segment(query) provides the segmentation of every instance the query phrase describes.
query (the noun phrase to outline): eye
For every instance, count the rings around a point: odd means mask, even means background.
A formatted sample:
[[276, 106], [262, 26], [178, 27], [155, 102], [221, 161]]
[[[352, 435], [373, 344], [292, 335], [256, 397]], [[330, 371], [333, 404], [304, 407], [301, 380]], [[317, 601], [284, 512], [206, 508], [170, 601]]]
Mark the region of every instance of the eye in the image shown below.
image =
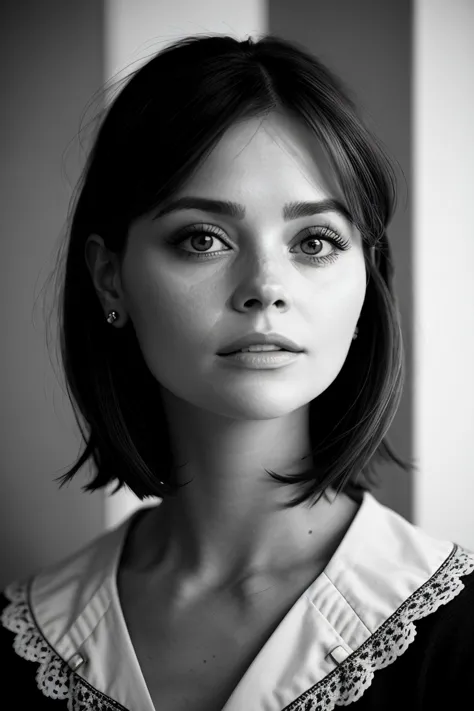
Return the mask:
[[[329, 226], [326, 225], [318, 227], [312, 227], [305, 229], [305, 236], [298, 243], [298, 245], [307, 245], [302, 251], [310, 260], [325, 263], [331, 262], [338, 258], [340, 252], [345, 251], [350, 248], [350, 242], [342, 237]], [[319, 245], [324, 243], [331, 244], [338, 249], [333, 251], [329, 254], [321, 257], [319, 253], [323, 250]], [[317, 254], [308, 254], [307, 250], [312, 250], [317, 249]]]
[[201, 255], [205, 257], [207, 253], [214, 254], [216, 252], [209, 252], [209, 248], [217, 238], [225, 244], [221, 231], [215, 226], [202, 224], [203, 225], [195, 225], [187, 227], [182, 231], [170, 239], [171, 244], [180, 245], [189, 239], [192, 243], [192, 247], [200, 252], [200, 254], [191, 253], [186, 250], [181, 250], [191, 257], [196, 256], [199, 258]]
[[[181, 256], [188, 259], [207, 260], [218, 258], [223, 253], [232, 251], [232, 247], [211, 251], [210, 248], [218, 238], [226, 247], [225, 239], [218, 227], [212, 225], [200, 224], [187, 227], [179, 233], [167, 240], [171, 244], [176, 246]], [[340, 252], [350, 248], [350, 242], [343, 238], [328, 225], [306, 228], [297, 244], [307, 246], [297, 253], [302, 254], [307, 262], [322, 265], [333, 262], [339, 257]], [[323, 256], [319, 255], [324, 249], [317, 244], [331, 244], [337, 249]], [[192, 248], [198, 250], [195, 252], [183, 249], [180, 245], [187, 241], [188, 239]], [[316, 249], [317, 254], [311, 254], [307, 252]]]

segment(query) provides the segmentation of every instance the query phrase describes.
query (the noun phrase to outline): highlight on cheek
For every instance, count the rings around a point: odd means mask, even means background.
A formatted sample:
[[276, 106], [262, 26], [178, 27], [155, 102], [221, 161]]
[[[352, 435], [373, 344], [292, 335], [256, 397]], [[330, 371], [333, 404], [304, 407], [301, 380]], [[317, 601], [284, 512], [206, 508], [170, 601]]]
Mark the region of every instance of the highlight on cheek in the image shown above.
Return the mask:
[[[232, 247], [228, 245], [221, 231], [214, 225], [198, 224], [187, 227], [165, 240], [173, 248], [179, 257], [196, 260], [210, 260], [218, 258], [223, 254], [233, 251]], [[351, 247], [351, 241], [343, 237], [330, 226], [325, 224], [315, 227], [311, 227], [304, 230], [297, 244], [299, 249], [296, 253], [293, 248], [289, 252], [302, 255], [303, 260], [318, 266], [324, 266], [335, 262], [343, 252], [348, 251]], [[217, 238], [225, 247], [213, 252], [208, 251], [215, 243]], [[320, 257], [320, 252], [324, 251], [325, 246], [331, 247], [332, 251]], [[185, 249], [182, 245], [187, 242], [190, 249]], [[311, 250], [317, 250], [317, 254], [311, 254]], [[198, 251], [190, 251], [194, 248]], [[204, 248], [199, 251], [200, 246]]]

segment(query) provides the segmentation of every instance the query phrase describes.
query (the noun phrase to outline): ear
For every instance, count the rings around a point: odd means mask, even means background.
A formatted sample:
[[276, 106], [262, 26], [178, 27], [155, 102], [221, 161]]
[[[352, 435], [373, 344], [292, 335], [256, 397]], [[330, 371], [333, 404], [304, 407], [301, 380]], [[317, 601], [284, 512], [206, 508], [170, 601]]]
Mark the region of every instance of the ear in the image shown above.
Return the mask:
[[104, 243], [103, 238], [96, 234], [92, 234], [87, 238], [84, 250], [84, 256], [87, 268], [90, 274], [94, 288], [105, 312], [109, 312], [108, 311], [119, 308], [122, 295], [119, 262], [117, 255], [106, 247]]

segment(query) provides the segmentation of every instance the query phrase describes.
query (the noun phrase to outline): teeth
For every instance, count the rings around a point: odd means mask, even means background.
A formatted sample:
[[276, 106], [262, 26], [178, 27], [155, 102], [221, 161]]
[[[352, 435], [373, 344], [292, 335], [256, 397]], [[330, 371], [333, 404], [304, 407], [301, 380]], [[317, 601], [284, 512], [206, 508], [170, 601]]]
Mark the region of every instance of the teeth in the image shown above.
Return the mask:
[[239, 352], [250, 352], [269, 351], [273, 351], [282, 350], [281, 348], [275, 345], [269, 344], [262, 345], [264, 344], [260, 345], [253, 345], [246, 348], [242, 348]]

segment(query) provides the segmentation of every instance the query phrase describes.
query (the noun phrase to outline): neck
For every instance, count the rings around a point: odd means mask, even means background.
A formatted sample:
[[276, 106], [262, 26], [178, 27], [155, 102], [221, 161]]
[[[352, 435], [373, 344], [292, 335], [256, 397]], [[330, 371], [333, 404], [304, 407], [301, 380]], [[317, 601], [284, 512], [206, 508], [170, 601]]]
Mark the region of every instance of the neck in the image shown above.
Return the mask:
[[263, 572], [276, 574], [303, 565], [309, 560], [325, 560], [349, 518], [355, 511], [353, 502], [344, 494], [337, 496], [332, 489], [313, 506], [307, 503], [283, 510], [281, 505], [300, 492], [294, 487], [284, 486], [270, 478], [265, 469], [287, 474], [294, 474], [309, 468], [313, 465], [308, 426], [308, 406], [285, 417], [253, 421], [233, 420], [198, 410], [172, 396], [167, 396], [167, 412], [175, 458], [178, 464], [178, 483], [190, 482], [174, 497], [165, 500], [156, 509], [153, 520], [148, 527], [147, 542], [143, 548], [143, 566], [150, 569], [167, 571], [207, 588], [227, 584], [233, 580]]

